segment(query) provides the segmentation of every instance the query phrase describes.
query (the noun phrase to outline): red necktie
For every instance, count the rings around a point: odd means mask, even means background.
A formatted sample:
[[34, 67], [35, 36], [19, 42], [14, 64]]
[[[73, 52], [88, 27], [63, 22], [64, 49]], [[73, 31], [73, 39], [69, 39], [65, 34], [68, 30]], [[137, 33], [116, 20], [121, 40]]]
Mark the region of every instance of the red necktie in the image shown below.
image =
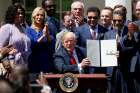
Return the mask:
[[92, 31], [92, 35], [93, 39], [96, 39], [96, 32], [94, 31]]
[[70, 63], [71, 65], [76, 64], [76, 61], [73, 55], [73, 52], [70, 52]]

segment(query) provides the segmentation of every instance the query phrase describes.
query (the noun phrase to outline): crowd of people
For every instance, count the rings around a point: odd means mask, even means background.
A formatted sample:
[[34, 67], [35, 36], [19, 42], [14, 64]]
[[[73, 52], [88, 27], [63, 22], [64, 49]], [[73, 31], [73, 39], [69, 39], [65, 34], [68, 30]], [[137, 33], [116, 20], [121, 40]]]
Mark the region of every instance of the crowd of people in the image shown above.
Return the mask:
[[[55, 0], [42, 0], [42, 6], [39, 6], [34, 9], [31, 16], [31, 22], [30, 26], [26, 20], [25, 14], [25, 10], [21, 4], [17, 3], [13, 5], [9, 6], [6, 12], [3, 24], [0, 28], [0, 61], [3, 67], [0, 72], [1, 72], [0, 78], [1, 76], [0, 85], [4, 88], [0, 89], [1, 93], [32, 93], [29, 84], [29, 79], [28, 74], [32, 73], [36, 74], [41, 72], [46, 73], [50, 73], [54, 74], [59, 73], [65, 73], [69, 72], [74, 73], [84, 73], [88, 74], [99, 73], [103, 73], [108, 75], [108, 80], [107, 93], [140, 93], [140, 37], [140, 1], [137, 1], [135, 9], [137, 19], [135, 21], [127, 20], [127, 9], [122, 5], [117, 5], [112, 8], [107, 6], [100, 10], [99, 8], [94, 6], [88, 7], [86, 11], [84, 11], [84, 3], [81, 1], [76, 1], [72, 2], [71, 6], [71, 10], [64, 12], [62, 18], [60, 21], [55, 18], [55, 8], [56, 10]], [[118, 66], [114, 67], [91, 67], [90, 65], [91, 61], [87, 58], [86, 54], [87, 48], [87, 40], [110, 40], [112, 39], [116, 40], [118, 53], [117, 57], [118, 61]], [[42, 93], [50, 93], [52, 92], [50, 88], [47, 84], [45, 80], [37, 80], [38, 84], [43, 85]], [[89, 88], [85, 91], [80, 91], [85, 93], [88, 92], [92, 93], [96, 92], [98, 93], [98, 90]], [[86, 16], [84, 16], [84, 12], [86, 12]], [[45, 90], [47, 85], [47, 91]]]

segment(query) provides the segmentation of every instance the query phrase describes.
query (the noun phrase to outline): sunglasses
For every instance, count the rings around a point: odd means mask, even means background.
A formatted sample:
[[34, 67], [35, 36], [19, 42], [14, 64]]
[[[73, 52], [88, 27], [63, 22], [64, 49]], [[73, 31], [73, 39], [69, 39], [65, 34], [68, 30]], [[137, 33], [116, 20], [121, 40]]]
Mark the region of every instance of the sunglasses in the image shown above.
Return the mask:
[[88, 16], [88, 19], [98, 19], [98, 17], [94, 16], [96, 17], [90, 16]]
[[113, 22], [118, 22], [116, 21], [121, 22], [124, 20], [113, 20]]

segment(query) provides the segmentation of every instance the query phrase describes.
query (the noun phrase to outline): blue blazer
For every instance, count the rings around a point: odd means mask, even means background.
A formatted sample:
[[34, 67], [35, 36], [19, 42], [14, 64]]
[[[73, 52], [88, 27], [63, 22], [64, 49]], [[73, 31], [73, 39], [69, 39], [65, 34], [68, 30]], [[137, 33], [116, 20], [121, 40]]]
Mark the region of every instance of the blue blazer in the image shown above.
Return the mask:
[[140, 27], [140, 20], [134, 22]]
[[[88, 24], [85, 24], [81, 26], [76, 29], [77, 43], [77, 45], [81, 47], [86, 48], [86, 42], [89, 38], [90, 40], [93, 39], [91, 34], [90, 29]], [[107, 29], [98, 24], [98, 35], [96, 39], [99, 40], [104, 39], [104, 34], [107, 30]]]
[[[111, 39], [116, 39], [116, 37], [117, 31], [116, 31], [113, 29], [109, 30], [109, 31], [105, 33], [104, 38], [105, 40], [108, 39], [106, 40]], [[128, 31], [128, 27], [126, 26], [124, 26], [124, 28], [122, 32], [120, 33], [122, 38], [123, 37], [126, 35], [127, 35]]]
[[[77, 64], [73, 65], [70, 64], [70, 55], [66, 49], [62, 46], [57, 50], [59, 51], [56, 51], [55, 55], [54, 53], [54, 61], [55, 67], [58, 73], [67, 73], [65, 72], [79, 73], [78, 65]], [[77, 47], [75, 47], [75, 48], [79, 62], [81, 62], [84, 57], [85, 59], [85, 55], [81, 49]]]

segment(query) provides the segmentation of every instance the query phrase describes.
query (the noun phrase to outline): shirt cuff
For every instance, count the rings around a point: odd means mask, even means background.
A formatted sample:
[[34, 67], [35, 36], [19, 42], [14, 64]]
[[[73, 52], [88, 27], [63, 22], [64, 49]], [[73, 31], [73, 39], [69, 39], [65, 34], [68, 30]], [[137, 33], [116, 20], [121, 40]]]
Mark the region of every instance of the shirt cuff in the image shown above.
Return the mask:
[[79, 71], [81, 72], [82, 69], [81, 64], [78, 64]]
[[44, 92], [51, 93], [52, 93], [50, 86], [46, 85], [43, 85], [43, 88], [41, 89], [41, 93], [46, 93]]

